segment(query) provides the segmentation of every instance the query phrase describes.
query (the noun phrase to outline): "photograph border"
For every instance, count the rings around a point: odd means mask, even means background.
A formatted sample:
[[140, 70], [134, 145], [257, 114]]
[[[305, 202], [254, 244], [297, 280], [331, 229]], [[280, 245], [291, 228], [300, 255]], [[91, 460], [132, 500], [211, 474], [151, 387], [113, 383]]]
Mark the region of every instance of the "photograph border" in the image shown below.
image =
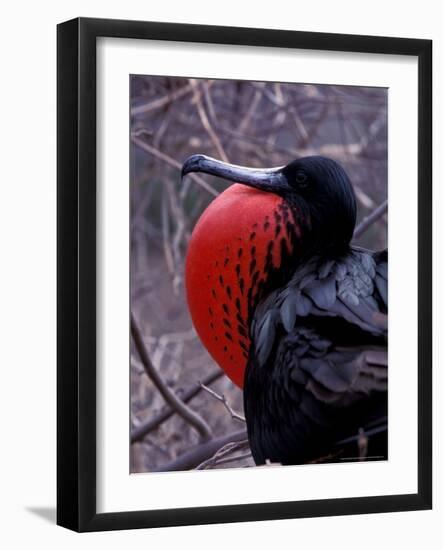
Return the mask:
[[[57, 295], [57, 524], [78, 531], [90, 531], [247, 521], [430, 509], [432, 505], [432, 44], [430, 40], [398, 38], [167, 23], [78, 18], [58, 25], [57, 44]], [[417, 493], [380, 496], [218, 506], [108, 513], [96, 513], [96, 460], [97, 322], [96, 299], [97, 294], [96, 189], [96, 42], [98, 37], [220, 44], [415, 56], [418, 60], [418, 445]]]

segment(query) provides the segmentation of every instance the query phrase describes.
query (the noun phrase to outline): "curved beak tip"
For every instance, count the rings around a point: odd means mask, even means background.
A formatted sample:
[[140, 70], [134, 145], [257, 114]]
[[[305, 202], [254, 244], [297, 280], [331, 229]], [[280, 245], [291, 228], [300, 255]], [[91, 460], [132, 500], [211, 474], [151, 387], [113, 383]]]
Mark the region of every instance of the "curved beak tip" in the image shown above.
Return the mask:
[[182, 178], [186, 175], [191, 172], [196, 172], [201, 171], [202, 166], [202, 162], [207, 158], [203, 155], [199, 154], [195, 154], [188, 157], [184, 162], [182, 166], [181, 174]]

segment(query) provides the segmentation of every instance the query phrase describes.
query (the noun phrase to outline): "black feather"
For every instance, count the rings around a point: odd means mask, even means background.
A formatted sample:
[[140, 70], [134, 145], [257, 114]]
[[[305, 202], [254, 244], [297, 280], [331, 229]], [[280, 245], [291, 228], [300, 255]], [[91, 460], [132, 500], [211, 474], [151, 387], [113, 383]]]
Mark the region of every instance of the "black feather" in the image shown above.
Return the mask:
[[[382, 283], [387, 272], [386, 255], [372, 255], [366, 251], [351, 248], [348, 254], [333, 262], [314, 258], [294, 273], [290, 281], [282, 288], [270, 294], [256, 308], [252, 325], [252, 347], [245, 377], [244, 402], [251, 448], [255, 460], [259, 465], [267, 460], [284, 464], [303, 463], [329, 453], [338, 441], [351, 438], [375, 418], [387, 415], [387, 326], [379, 321], [385, 314], [387, 305]], [[348, 454], [357, 453], [356, 449], [349, 445]]]

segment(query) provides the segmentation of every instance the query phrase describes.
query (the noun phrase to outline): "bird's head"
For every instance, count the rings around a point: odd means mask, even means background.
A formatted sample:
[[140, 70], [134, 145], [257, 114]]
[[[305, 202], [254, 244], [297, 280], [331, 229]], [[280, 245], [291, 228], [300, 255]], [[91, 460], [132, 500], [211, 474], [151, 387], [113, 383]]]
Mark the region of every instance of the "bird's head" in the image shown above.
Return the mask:
[[313, 156], [298, 159], [283, 167], [258, 169], [233, 165], [201, 155], [192, 155], [183, 165], [182, 176], [192, 172], [203, 172], [236, 182], [212, 202], [202, 215], [195, 228], [189, 245], [186, 266], [186, 284], [188, 303], [195, 327], [207, 349], [234, 382], [241, 387], [249, 349], [249, 325], [256, 302], [266, 293], [287, 281], [300, 261], [315, 254], [334, 257], [346, 251], [353, 234], [356, 218], [356, 202], [352, 186], [346, 173], [338, 163], [325, 157]]
[[318, 156], [310, 156], [293, 161], [278, 172], [281, 183], [281, 190], [279, 194], [290, 204], [295, 213], [299, 212], [299, 216], [306, 221], [305, 229], [306, 235], [307, 253], [332, 254], [338, 254], [347, 248], [352, 238], [356, 221], [356, 201], [352, 185], [344, 169], [336, 162], [329, 158]]
[[203, 172], [243, 184], [261, 191], [272, 193], [282, 198], [290, 208], [297, 222], [303, 230], [306, 253], [326, 254], [331, 251], [334, 255], [348, 246], [354, 231], [356, 219], [356, 201], [352, 185], [344, 169], [334, 160], [321, 156], [311, 156], [297, 159], [282, 167], [263, 169], [258, 169], [228, 164], [203, 155], [193, 155], [183, 164], [182, 175], [192, 172]]

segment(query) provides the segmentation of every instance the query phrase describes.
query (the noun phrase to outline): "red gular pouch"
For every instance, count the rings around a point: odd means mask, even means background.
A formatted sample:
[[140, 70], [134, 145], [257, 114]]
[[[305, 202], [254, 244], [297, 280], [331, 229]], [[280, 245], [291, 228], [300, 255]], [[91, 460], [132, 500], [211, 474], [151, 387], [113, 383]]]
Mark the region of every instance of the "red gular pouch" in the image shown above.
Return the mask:
[[254, 308], [264, 293], [271, 290], [269, 277], [280, 269], [284, 256], [292, 253], [300, 232], [294, 221], [292, 212], [285, 200], [276, 194], [259, 190], [240, 184], [234, 184], [216, 198], [203, 213], [196, 225], [189, 243], [186, 261], [186, 291], [188, 304], [194, 326], [202, 342], [213, 358], [235, 384], [242, 388], [250, 345], [249, 328]]

